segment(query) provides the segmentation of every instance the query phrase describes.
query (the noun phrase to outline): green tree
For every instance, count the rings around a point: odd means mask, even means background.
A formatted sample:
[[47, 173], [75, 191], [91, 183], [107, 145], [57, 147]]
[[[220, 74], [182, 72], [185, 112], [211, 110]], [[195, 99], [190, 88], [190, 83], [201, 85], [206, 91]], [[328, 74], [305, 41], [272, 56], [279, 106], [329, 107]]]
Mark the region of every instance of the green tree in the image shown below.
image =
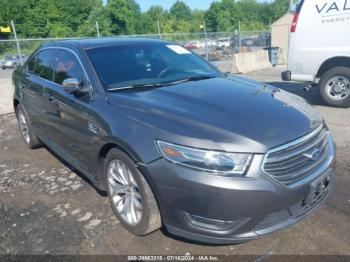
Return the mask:
[[102, 5], [102, 0], [73, 0], [75, 1], [69, 0], [50, 0], [57, 8], [61, 13], [60, 22], [73, 30], [75, 33], [81, 25], [87, 20], [91, 12], [95, 9]]
[[234, 0], [220, 0], [222, 1], [213, 2], [210, 6], [209, 10], [207, 12], [205, 17], [208, 30], [213, 32], [218, 31], [231, 31], [237, 28], [239, 22], [242, 18], [242, 15], [237, 5]]
[[140, 21], [141, 13], [139, 5], [133, 0], [109, 0], [106, 6], [106, 17], [110, 20], [111, 24], [111, 33], [116, 35], [127, 34], [131, 34], [142, 33], [142, 21]]
[[269, 24], [273, 22], [287, 12], [289, 5], [289, 0], [275, 0], [271, 2], [262, 2], [255, 0], [218, 0], [213, 2], [207, 11], [192, 10], [182, 1], [176, 1], [169, 11], [159, 6], [151, 6], [146, 12], [142, 12], [135, 0], [108, 0], [105, 6], [101, 0], [0, 0], [0, 26], [10, 26], [10, 20], [14, 21], [19, 37], [53, 37], [96, 36], [95, 21], [98, 21], [101, 34], [108, 35], [158, 33], [158, 24], [159, 20], [161, 33], [186, 32], [201, 32], [200, 26], [205, 19], [208, 32], [221, 31], [232, 31], [238, 28], [238, 21], [241, 21], [241, 30], [261, 30], [267, 28]]
[[159, 22], [160, 24], [160, 28], [162, 27], [161, 25], [165, 23], [169, 16], [168, 12], [161, 7], [162, 6], [152, 5], [147, 11], [143, 13], [141, 18], [143, 27], [143, 32], [146, 33], [151, 33], [155, 34], [158, 33], [158, 27], [157, 23]]
[[25, 0], [7, 1], [9, 0], [0, 0], [0, 25], [3, 26], [10, 26], [10, 21], [13, 20], [16, 26], [17, 32], [18, 30], [18, 35], [20, 36], [28, 34], [27, 29], [23, 25], [26, 23], [29, 11], [33, 6], [34, 5], [31, 1]]
[[60, 11], [56, 6], [52, 0], [35, 0], [35, 5], [29, 10], [27, 20], [20, 26], [25, 29], [24, 32], [26, 37], [54, 37], [50, 32], [52, 30], [58, 31], [58, 27], [64, 25], [61, 21], [60, 17], [61, 15]]
[[184, 2], [177, 0], [170, 9], [169, 12], [171, 16], [172, 17], [177, 20], [191, 21], [191, 10]]
[[174, 31], [177, 32], [185, 33], [189, 32], [191, 27], [190, 23], [183, 20], [181, 20], [174, 23]]
[[86, 37], [90, 37], [97, 36], [96, 21], [98, 22], [99, 29], [101, 37], [102, 36], [107, 36], [111, 35], [111, 22], [108, 18], [106, 14], [106, 11], [103, 6], [101, 2], [98, 6], [91, 11], [88, 17], [78, 29], [77, 32], [78, 36]]
[[190, 24], [190, 32], [197, 32], [202, 31], [201, 26], [202, 25], [203, 25], [205, 18], [205, 11], [201, 10], [193, 10], [192, 13], [192, 20]]

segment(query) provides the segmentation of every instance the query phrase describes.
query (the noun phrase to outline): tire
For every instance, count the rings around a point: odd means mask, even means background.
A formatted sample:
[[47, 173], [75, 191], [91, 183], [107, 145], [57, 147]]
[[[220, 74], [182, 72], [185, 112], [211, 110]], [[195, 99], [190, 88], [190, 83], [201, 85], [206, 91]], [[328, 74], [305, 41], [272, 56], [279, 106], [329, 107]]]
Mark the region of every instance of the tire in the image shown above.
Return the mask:
[[26, 145], [31, 149], [34, 149], [42, 146], [41, 142], [37, 138], [32, 130], [28, 116], [21, 104], [17, 105], [16, 114], [18, 120], [21, 136]]
[[321, 77], [319, 84], [319, 88], [320, 94], [323, 99], [328, 105], [338, 107], [350, 107], [350, 68], [346, 67], [335, 67], [325, 72]]
[[[105, 160], [105, 170], [104, 168], [108, 196], [114, 213], [125, 228], [132, 233], [139, 236], [148, 234], [160, 228], [162, 224], [161, 217], [157, 202], [151, 189], [144, 177], [138, 169], [133, 161], [123, 152], [115, 148], [110, 150]], [[130, 177], [126, 177], [125, 173], [127, 173]], [[130, 208], [126, 208], [129, 204]]]

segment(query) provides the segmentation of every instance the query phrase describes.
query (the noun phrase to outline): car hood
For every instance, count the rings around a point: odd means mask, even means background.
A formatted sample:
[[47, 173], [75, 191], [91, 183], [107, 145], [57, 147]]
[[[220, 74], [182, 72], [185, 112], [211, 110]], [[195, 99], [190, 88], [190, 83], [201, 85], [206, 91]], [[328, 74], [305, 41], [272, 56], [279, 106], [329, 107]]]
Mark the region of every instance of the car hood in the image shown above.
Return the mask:
[[201, 148], [207, 148], [235, 152], [244, 152], [263, 153], [267, 150], [298, 138], [308, 133], [320, 125], [323, 121], [319, 113], [302, 98], [277, 88], [239, 77], [225, 77], [184, 83], [152, 89], [133, 89], [108, 93], [107, 98], [108, 102], [116, 107], [127, 117], [143, 125], [154, 129], [155, 139], [161, 139], [169, 142]]

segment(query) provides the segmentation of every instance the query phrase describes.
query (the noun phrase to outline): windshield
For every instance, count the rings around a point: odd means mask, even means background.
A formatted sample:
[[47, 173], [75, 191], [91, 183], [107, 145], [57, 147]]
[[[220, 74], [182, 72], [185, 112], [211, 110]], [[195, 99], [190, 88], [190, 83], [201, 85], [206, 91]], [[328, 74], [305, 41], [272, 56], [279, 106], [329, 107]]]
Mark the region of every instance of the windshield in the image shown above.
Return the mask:
[[153, 44], [121, 45], [96, 48], [87, 50], [88, 55], [101, 81], [104, 85], [106, 90], [115, 90], [135, 86], [156, 84], [158, 85], [174, 83], [181, 80], [196, 77], [215, 77], [220, 75], [219, 71], [206, 62], [201, 58], [182, 47], [175, 44], [152, 43]]

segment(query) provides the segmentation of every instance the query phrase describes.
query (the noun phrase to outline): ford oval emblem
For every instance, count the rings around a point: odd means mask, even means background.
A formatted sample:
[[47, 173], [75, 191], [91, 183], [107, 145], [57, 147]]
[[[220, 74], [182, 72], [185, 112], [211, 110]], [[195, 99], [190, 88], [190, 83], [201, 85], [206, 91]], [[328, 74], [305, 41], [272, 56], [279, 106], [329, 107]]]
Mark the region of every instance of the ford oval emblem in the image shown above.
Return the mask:
[[314, 149], [309, 153], [305, 153], [302, 155], [309, 159], [313, 161], [315, 161], [319, 159], [321, 155], [321, 153], [320, 149], [316, 148]]

